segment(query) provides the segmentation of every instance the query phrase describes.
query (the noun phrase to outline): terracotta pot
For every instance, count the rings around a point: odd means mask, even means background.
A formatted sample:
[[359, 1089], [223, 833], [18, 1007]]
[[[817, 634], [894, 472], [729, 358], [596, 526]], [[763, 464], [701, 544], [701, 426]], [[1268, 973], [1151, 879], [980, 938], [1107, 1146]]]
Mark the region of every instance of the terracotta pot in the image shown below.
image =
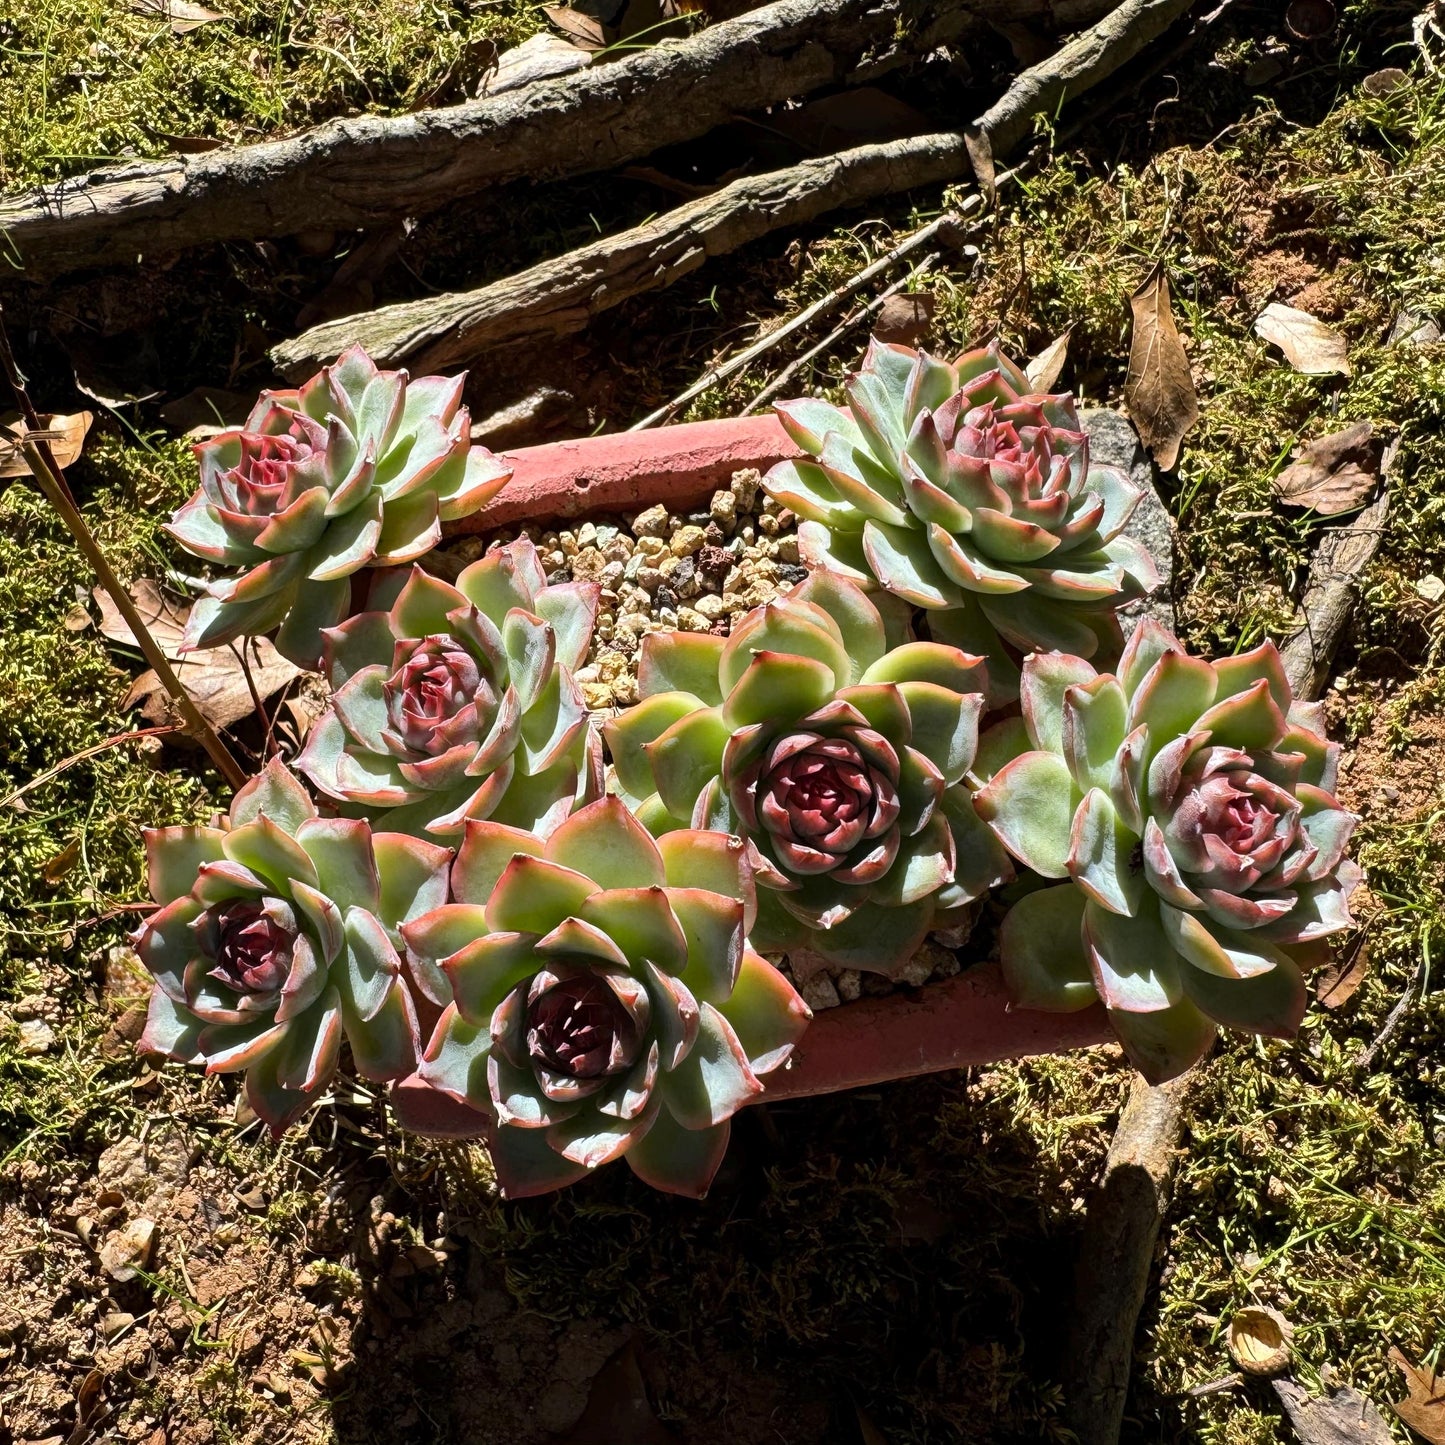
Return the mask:
[[[1113, 1037], [1101, 1004], [1069, 1015], [1010, 1009], [997, 963], [983, 962], [953, 978], [824, 1010], [814, 1019], [787, 1068], [770, 1076], [760, 1102], [817, 1095], [940, 1071], [1110, 1042]], [[455, 532], [488, 530], [521, 521], [573, 519], [589, 513], [635, 511], [662, 501], [674, 512], [698, 506], [742, 467], [765, 469], [779, 459], [801, 454], [772, 415], [692, 424], [546, 444], [504, 454], [515, 470], [513, 480], [491, 509], [452, 528]], [[392, 1099], [403, 1128], [432, 1137], [477, 1137], [485, 1116], [410, 1077], [394, 1086]]]

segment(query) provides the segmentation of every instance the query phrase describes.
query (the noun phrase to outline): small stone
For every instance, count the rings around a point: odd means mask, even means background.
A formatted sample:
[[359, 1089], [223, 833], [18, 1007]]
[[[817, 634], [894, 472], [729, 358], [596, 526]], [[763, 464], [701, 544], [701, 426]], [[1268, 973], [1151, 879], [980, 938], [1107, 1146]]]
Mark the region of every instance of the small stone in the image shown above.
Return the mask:
[[121, 1311], [115, 1311], [104, 1316], [101, 1322], [101, 1333], [108, 1344], [112, 1342], [135, 1324], [135, 1315]]
[[625, 674], [615, 679], [610, 685], [612, 699], [617, 706], [630, 706], [636, 704], [639, 699], [638, 687], [636, 678], [629, 674]]
[[933, 971], [932, 960], [927, 956], [926, 947], [915, 954], [898, 970], [892, 976], [895, 982], [909, 987], [920, 987], [927, 982]]
[[660, 557], [668, 551], [668, 545], [661, 537], [649, 536], [640, 537], [637, 544], [636, 551], [645, 557], [652, 558]]
[[596, 665], [599, 681], [612, 682], [626, 671], [626, 658], [620, 653], [610, 648], [599, 653]]
[[567, 555], [559, 548], [555, 548], [545, 553], [544, 564], [549, 571], [561, 570], [567, 566]]
[[695, 525], [688, 525], [679, 529], [671, 540], [670, 549], [674, 555], [680, 557], [692, 555], [704, 546], [706, 540], [703, 528]]
[[658, 608], [664, 615], [669, 612], [674, 613], [674, 622], [679, 600], [676, 591], [665, 582], [656, 589], [655, 601]]
[[600, 546], [604, 557], [609, 562], [626, 563], [634, 551], [634, 546], [631, 539], [619, 534]]
[[[573, 578], [577, 580], [596, 580], [602, 577], [609, 565], [601, 552], [594, 547], [589, 547], [578, 552], [572, 559], [571, 569]], [[618, 570], [620, 575], [621, 569], [619, 565]]]
[[566, 556], [570, 558], [579, 551], [579, 543], [577, 535], [570, 531], [562, 531], [558, 536], [558, 548]]
[[156, 1242], [156, 1225], [151, 1219], [137, 1218], [122, 1227], [106, 1238], [99, 1251], [100, 1263], [110, 1277], [118, 1282], [125, 1282], [136, 1277], [139, 1270], [148, 1268], [153, 1255]]
[[1433, 574], [1428, 574], [1416, 580], [1415, 589], [1422, 598], [1432, 603], [1440, 601], [1445, 595], [1445, 581]]
[[756, 505], [762, 479], [761, 474], [757, 469], [748, 468], [735, 472], [731, 479], [730, 490], [736, 502], [736, 508], [739, 513], [747, 513], [752, 511]]
[[738, 594], [730, 592], [724, 592], [722, 599], [723, 612], [730, 616], [748, 610], [748, 606]]
[[51, 1026], [42, 1019], [31, 1019], [19, 1024], [17, 1048], [20, 1054], [27, 1056], [37, 1056], [48, 1052], [54, 1045], [56, 1036]]
[[593, 521], [586, 521], [580, 525], [575, 536], [579, 548], [586, 548], [596, 546], [598, 541], [598, 529]]
[[663, 574], [659, 568], [644, 566], [639, 571], [636, 578], [637, 586], [649, 595], [656, 593], [663, 583]]
[[720, 490], [714, 493], [709, 506], [709, 517], [726, 530], [730, 530], [736, 519], [738, 504], [736, 497], [730, 490]]
[[856, 1000], [860, 997], [862, 990], [862, 976], [860, 971], [852, 969], [844, 969], [836, 977], [834, 981], [838, 995], [843, 1002], [851, 1002]]
[[724, 615], [727, 609], [722, 598], [712, 594], [700, 597], [697, 601], [694, 610], [709, 622], [716, 621]]
[[797, 565], [800, 560], [798, 541], [796, 533], [778, 538], [774, 545], [774, 555], [779, 563], [791, 565]]
[[765, 514], [758, 518], [757, 526], [759, 531], [768, 536], [775, 536], [780, 529], [778, 519], [771, 515]]
[[710, 626], [709, 620], [700, 612], [693, 608], [684, 606], [678, 609], [678, 626], [680, 630], [692, 632], [705, 632], [709, 630]]
[[807, 579], [808, 569], [800, 564], [780, 564], [777, 568], [777, 577], [779, 582], [786, 586], [793, 586]]
[[723, 546], [710, 544], [703, 547], [696, 556], [696, 564], [704, 579], [710, 584], [715, 585], [728, 571], [732, 564], [732, 556]]
[[613, 700], [613, 692], [610, 684], [599, 681], [594, 681], [581, 684], [583, 696], [587, 707], [591, 710], [597, 710], [611, 707]]
[[820, 972], [813, 975], [799, 986], [799, 991], [804, 1001], [815, 1012], [839, 1006], [841, 1000], [833, 980], [825, 973]]
[[629, 616], [633, 617], [646, 616], [651, 610], [651, 599], [647, 592], [639, 588], [624, 596], [620, 604], [619, 616]]
[[606, 563], [597, 578], [603, 588], [609, 590], [615, 590], [624, 577], [624, 564], [616, 561]]
[[707, 545], [720, 546], [726, 541], [726, 534], [723, 530], [715, 521], [709, 520], [704, 527], [704, 540]]
[[598, 668], [594, 662], [576, 670], [573, 675], [575, 680], [580, 684], [584, 684], [598, 681], [600, 676]]
[[633, 534], [640, 540], [647, 537], [661, 539], [668, 534], [670, 519], [666, 509], [662, 504], [657, 504], [637, 514], [632, 523]]

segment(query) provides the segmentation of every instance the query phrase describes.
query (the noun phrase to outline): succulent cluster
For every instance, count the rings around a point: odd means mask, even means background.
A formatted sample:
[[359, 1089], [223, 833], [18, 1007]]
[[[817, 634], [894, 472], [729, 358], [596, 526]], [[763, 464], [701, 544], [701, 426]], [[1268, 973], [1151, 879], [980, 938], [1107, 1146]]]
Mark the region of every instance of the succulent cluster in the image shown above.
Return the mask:
[[807, 457], [778, 463], [763, 480], [769, 493], [799, 514], [802, 560], [888, 592], [928, 611], [930, 635], [988, 658], [994, 703], [1017, 696], [1016, 657], [1034, 651], [1066, 651], [1088, 658], [1118, 645], [1117, 608], [1158, 583], [1149, 555], [1122, 532], [1141, 495], [1118, 468], [1090, 465], [1089, 445], [1071, 396], [1033, 394], [1025, 375], [992, 344], [950, 364], [911, 348], [874, 341], [860, 370], [847, 378], [845, 408], [815, 398], [778, 403], [777, 416]]
[[907, 961], [928, 933], [1011, 873], [1006, 857], [975, 816], [964, 778], [973, 762], [986, 672], [982, 659], [938, 643], [908, 640], [905, 618], [890, 607], [885, 615], [854, 582], [819, 570], [777, 600], [743, 617], [728, 636], [655, 633], [644, 642], [639, 669], [640, 703], [604, 728], [620, 787], [644, 822], [660, 834], [682, 826], [711, 829], [745, 838], [760, 889], [755, 945], [789, 952], [795, 968], [812, 960], [889, 973]]
[[1130, 1057], [1152, 1081], [1174, 1076], [1198, 1060], [1213, 1042], [1217, 1024], [1280, 1037], [1293, 1037], [1306, 1007], [1301, 967], [1321, 961], [1324, 938], [1351, 925], [1347, 900], [1362, 875], [1344, 853], [1355, 819], [1333, 797], [1339, 750], [1320, 735], [1321, 705], [1296, 703], [1272, 643], [1214, 663], [1190, 657], [1168, 632], [1148, 620], [1133, 633], [1115, 674], [1097, 673], [1085, 660], [1060, 654], [1032, 655], [1022, 669], [1022, 717], [999, 723], [981, 749], [992, 772], [975, 805], [1011, 853], [1037, 875], [1071, 882], [1028, 894], [1013, 907], [1002, 928], [1003, 965], [1016, 999], [1027, 1007], [1068, 1010], [1101, 998]]
[[156, 981], [140, 1048], [204, 1066], [208, 1073], [244, 1071], [247, 1097], [255, 1112], [278, 1134], [310, 1107], [335, 1073], [342, 1039], [349, 1044], [356, 1069], [367, 1079], [389, 1082], [413, 1071], [421, 1044], [418, 1015], [399, 952], [402, 923], [439, 905], [447, 896], [449, 850], [395, 833], [373, 833], [367, 822], [319, 817], [305, 790], [277, 761], [235, 794], [227, 820], [219, 827], [179, 826], [145, 830], [150, 889], [158, 907], [134, 938], [138, 954]]
[[446, 1005], [421, 1069], [424, 1080], [486, 1113], [488, 1142], [503, 1191], [515, 1198], [559, 1187], [618, 1157], [656, 1188], [701, 1197], [722, 1159], [733, 1112], [763, 1092], [760, 1077], [785, 1062], [811, 1015], [784, 976], [747, 945], [753, 889], [741, 843], [714, 832], [675, 831], [655, 842], [618, 799], [607, 797], [576, 812], [543, 843], [532, 834], [488, 822], [470, 822], [453, 871], [453, 902], [417, 918], [404, 928], [408, 946], [435, 979]]
[[421, 557], [440, 542], [440, 524], [478, 511], [505, 485], [511, 474], [488, 450], [470, 443], [470, 415], [460, 403], [465, 376], [410, 379], [404, 371], [381, 372], [358, 345], [296, 390], [264, 392], [244, 425], [198, 444], [201, 488], [175, 515], [167, 529], [189, 552], [240, 572], [213, 583], [191, 611], [183, 648], [207, 648], [276, 630], [277, 650], [301, 667], [316, 667], [321, 655], [321, 630], [341, 623], [351, 609], [351, 577], [363, 568], [404, 564]]
[[323, 795], [396, 830], [440, 838], [458, 838], [467, 819], [490, 818], [545, 834], [566, 816], [576, 799], [587, 801], [601, 791], [601, 762], [581, 691], [573, 676], [590, 646], [600, 587], [593, 583], [547, 584], [533, 543], [523, 539], [489, 553], [463, 570], [453, 586], [415, 568], [380, 579], [367, 610], [324, 632], [323, 665], [334, 695], [327, 711], [313, 727], [297, 765]]
[[[345, 1041], [362, 1076], [392, 1083], [404, 1123], [445, 1101], [485, 1136], [503, 1192], [515, 1198], [563, 1186], [618, 1158], [654, 1187], [700, 1197], [720, 1165], [732, 1118], [788, 1060], [811, 1014], [769, 952], [803, 978], [821, 966], [898, 975], [930, 933], [960, 927], [1020, 867], [1000, 933], [1003, 971], [1018, 1007], [1073, 1011], [1102, 999], [1131, 1058], [1151, 1080], [1172, 1076], [1204, 1055], [1219, 1025], [1288, 1037], [1304, 1012], [1303, 972], [1344, 927], [1359, 871], [1344, 855], [1354, 820], [1333, 798], [1337, 750], [1323, 739], [1320, 708], [1295, 701], [1272, 645], [1209, 664], [1147, 620], [1124, 646], [1115, 612], [1156, 580], [1150, 558], [1121, 533], [1140, 495], [1120, 471], [1094, 465], [1071, 397], [1037, 394], [995, 346], [949, 362], [875, 342], [840, 407], [812, 399], [780, 404], [779, 416], [807, 455], [773, 468], [766, 487], [798, 515], [807, 579], [715, 633], [654, 631], [642, 642], [635, 704], [596, 730], [575, 676], [591, 646], [601, 590], [595, 582], [550, 582], [532, 541], [496, 547], [448, 582], [415, 565], [439, 539], [441, 522], [484, 505], [509, 474], [470, 440], [460, 381], [381, 372], [356, 348], [297, 391], [264, 395], [245, 427], [200, 446], [202, 489], [171, 526], [191, 551], [242, 570], [195, 606], [186, 640], [194, 648], [275, 629], [282, 653], [325, 672], [332, 696], [297, 761], [326, 811], [278, 761], [238, 793], [225, 823], [146, 832], [154, 911], [136, 937], [156, 984], [142, 1048], [244, 1076], [254, 1110], [279, 1133], [327, 1088]], [[604, 797], [603, 740], [614, 764]]]

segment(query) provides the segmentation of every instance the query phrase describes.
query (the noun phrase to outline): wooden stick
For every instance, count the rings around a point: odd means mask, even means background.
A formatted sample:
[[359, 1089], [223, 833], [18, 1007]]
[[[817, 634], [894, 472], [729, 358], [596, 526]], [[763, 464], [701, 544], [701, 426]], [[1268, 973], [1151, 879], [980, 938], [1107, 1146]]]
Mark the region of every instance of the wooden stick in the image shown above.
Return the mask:
[[[61, 518], [130, 629], [146, 659], [177, 706], [185, 722], [185, 730], [200, 741], [227, 782], [238, 789], [248, 780], [245, 772], [201, 713], [176, 675], [164, 653], [147, 628], [124, 585], [119, 580], [89, 528], [46, 442], [31, 439], [28, 433], [18, 440], [39, 488]], [[36, 426], [36, 414], [13, 354], [0, 307], [0, 361], [27, 425]]]
[[[982, 198], [975, 195], [967, 197], [957, 210], [942, 215], [910, 235], [884, 255], [843, 282], [808, 307], [724, 361], [713, 366], [674, 399], [632, 425], [628, 430], [637, 431], [665, 422], [696, 397], [737, 372], [865, 286], [904, 257], [935, 237], [957, 231], [963, 215], [979, 208]], [[930, 146], [951, 156], [950, 169], [955, 174], [968, 164], [961, 134], [949, 133], [946, 138], [935, 136], [922, 138], [930, 143], [944, 140], [943, 147]], [[913, 146], [914, 142], [898, 142], [899, 147]]]
[[757, 111], [826, 86], [866, 80], [1007, 17], [1065, 31], [1090, 24], [1108, 11], [1114, 0], [776, 0], [758, 9], [702, 30], [687, 40], [648, 47], [624, 58], [458, 105], [397, 117], [345, 117], [288, 137], [200, 154], [113, 166], [0, 201], [0, 229], [30, 275], [46, 276], [91, 266], [133, 264], [140, 258], [213, 242], [282, 235], [304, 230], [367, 228], [424, 214], [460, 197], [500, 183], [594, 173], [639, 159], [659, 148], [700, 136], [742, 112]]
[[818, 343], [792, 360], [756, 394], [739, 415], [750, 415], [778, 394], [801, 369], [832, 346], [853, 328], [879, 311], [890, 298], [904, 289], [909, 283], [926, 274], [940, 258], [941, 252], [932, 252], [901, 278], [890, 285], [865, 304], [850, 313]]
[[[1073, 1320], [1064, 1369], [1068, 1420], [1081, 1445], [1117, 1445], [1127, 1398], [1134, 1339], [1150, 1276], [1156, 1243], [1172, 1193], [1174, 1173], [1182, 1153], [1183, 1111], [1191, 1074], [1154, 1088], [1136, 1076], [1112, 1143], [1099, 1188], [1089, 1206], [1078, 1256]], [[1285, 670], [1297, 698], [1317, 699], [1350, 613], [1359, 577], [1377, 550], [1388, 511], [1388, 493], [1348, 524], [1328, 530], [1317, 546], [1303, 600], [1305, 624], [1282, 648]]]
[[[485, 352], [505, 344], [546, 341], [585, 328], [593, 317], [643, 292], [665, 286], [703, 265], [710, 256], [725, 254], [776, 229], [803, 224], [827, 210], [899, 189], [953, 178], [968, 168], [960, 134], [950, 132], [854, 149], [758, 176], [745, 178], [633, 228], [473, 291], [423, 298], [322, 324], [273, 349], [270, 356], [286, 376], [300, 380], [352, 342], [360, 342], [380, 365], [407, 361], [414, 372], [441, 371], [469, 364]], [[904, 250], [924, 243], [951, 219], [942, 217], [928, 233], [911, 237]]]

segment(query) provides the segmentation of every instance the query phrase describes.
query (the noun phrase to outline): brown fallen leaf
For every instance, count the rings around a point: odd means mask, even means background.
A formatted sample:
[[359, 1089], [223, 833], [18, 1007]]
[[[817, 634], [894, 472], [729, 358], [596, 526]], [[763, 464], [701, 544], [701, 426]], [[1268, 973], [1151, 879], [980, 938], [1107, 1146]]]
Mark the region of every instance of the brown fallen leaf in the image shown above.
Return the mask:
[[1072, 327], [1053, 340], [1050, 344], [1028, 361], [1025, 367], [1025, 372], [1033, 391], [1041, 393], [1050, 392], [1061, 373], [1066, 360]]
[[1367, 943], [1361, 939], [1359, 944], [1338, 960], [1322, 968], [1316, 976], [1315, 989], [1316, 1000], [1327, 1009], [1339, 1009], [1352, 998], [1364, 981], [1369, 971], [1370, 951]]
[[1255, 321], [1254, 330], [1258, 336], [1278, 347], [1295, 370], [1305, 375], [1351, 374], [1346, 340], [1341, 334], [1309, 313], [1280, 303], [1270, 303]]
[[78, 836], [42, 865], [41, 875], [45, 883], [51, 886], [56, 886], [71, 872], [79, 861], [81, 852], [81, 842]]
[[1312, 509], [1322, 516], [1334, 516], [1364, 504], [1379, 482], [1379, 464], [1383, 446], [1371, 423], [1363, 421], [1309, 443], [1298, 453], [1298, 459], [1278, 474], [1273, 483], [1275, 495], [1283, 504]]
[[1177, 464], [1181, 440], [1200, 417], [1189, 362], [1172, 315], [1167, 277], [1162, 260], [1131, 298], [1133, 330], [1125, 389], [1125, 402], [1130, 415], [1155, 463], [1166, 472]]
[[[73, 414], [40, 414], [42, 430], [36, 435], [48, 443], [58, 466], [63, 470], [71, 465], [81, 454], [85, 438], [93, 420], [93, 414], [87, 410]], [[11, 478], [31, 475], [31, 470], [17, 437], [29, 431], [19, 413], [8, 413], [0, 417], [0, 478]]]
[[578, 48], [593, 51], [604, 49], [615, 37], [609, 35], [608, 27], [592, 16], [566, 6], [543, 6], [542, 11], [549, 21]]
[[1389, 1358], [1404, 1374], [1408, 1394], [1406, 1399], [1393, 1404], [1394, 1411], [1408, 1426], [1431, 1445], [1445, 1445], [1445, 1375], [1413, 1364], [1397, 1347], [1391, 1347]]
[[1229, 1322], [1227, 1344], [1230, 1355], [1236, 1365], [1247, 1374], [1264, 1377], [1280, 1374], [1289, 1366], [1293, 1328], [1284, 1315], [1272, 1308], [1250, 1305], [1238, 1309]]
[[[181, 655], [177, 652], [190, 609], [164, 596], [154, 581], [142, 578], [130, 591], [144, 622], [207, 721], [217, 728], [229, 727], [254, 712], [254, 702], [240, 661], [228, 647]], [[245, 642], [246, 656], [257, 693], [264, 701], [299, 675], [299, 669], [279, 655], [268, 639], [260, 638]], [[140, 707], [143, 717], [158, 726], [170, 721], [170, 700], [156, 673], [150, 669], [135, 679], [122, 704], [125, 708]], [[98, 587], [93, 594], [101, 614], [100, 629], [105, 636], [123, 645], [136, 646], [133, 635], [107, 593]]]
[[1336, 1386], [1320, 1397], [1311, 1397], [1303, 1387], [1288, 1379], [1275, 1379], [1272, 1385], [1302, 1445], [1393, 1445], [1393, 1437], [1382, 1416], [1369, 1399], [1347, 1386]]
[[189, 0], [131, 0], [130, 8], [137, 13], [152, 14], [169, 21], [174, 35], [184, 35], [207, 24], [232, 18]]
[[897, 294], [888, 298], [879, 310], [872, 331], [873, 337], [880, 341], [915, 347], [926, 338], [931, 328], [936, 303], [932, 293]]
[[863, 1407], [855, 1403], [854, 1407], [857, 1422], [860, 1445], [889, 1445], [887, 1437]]

